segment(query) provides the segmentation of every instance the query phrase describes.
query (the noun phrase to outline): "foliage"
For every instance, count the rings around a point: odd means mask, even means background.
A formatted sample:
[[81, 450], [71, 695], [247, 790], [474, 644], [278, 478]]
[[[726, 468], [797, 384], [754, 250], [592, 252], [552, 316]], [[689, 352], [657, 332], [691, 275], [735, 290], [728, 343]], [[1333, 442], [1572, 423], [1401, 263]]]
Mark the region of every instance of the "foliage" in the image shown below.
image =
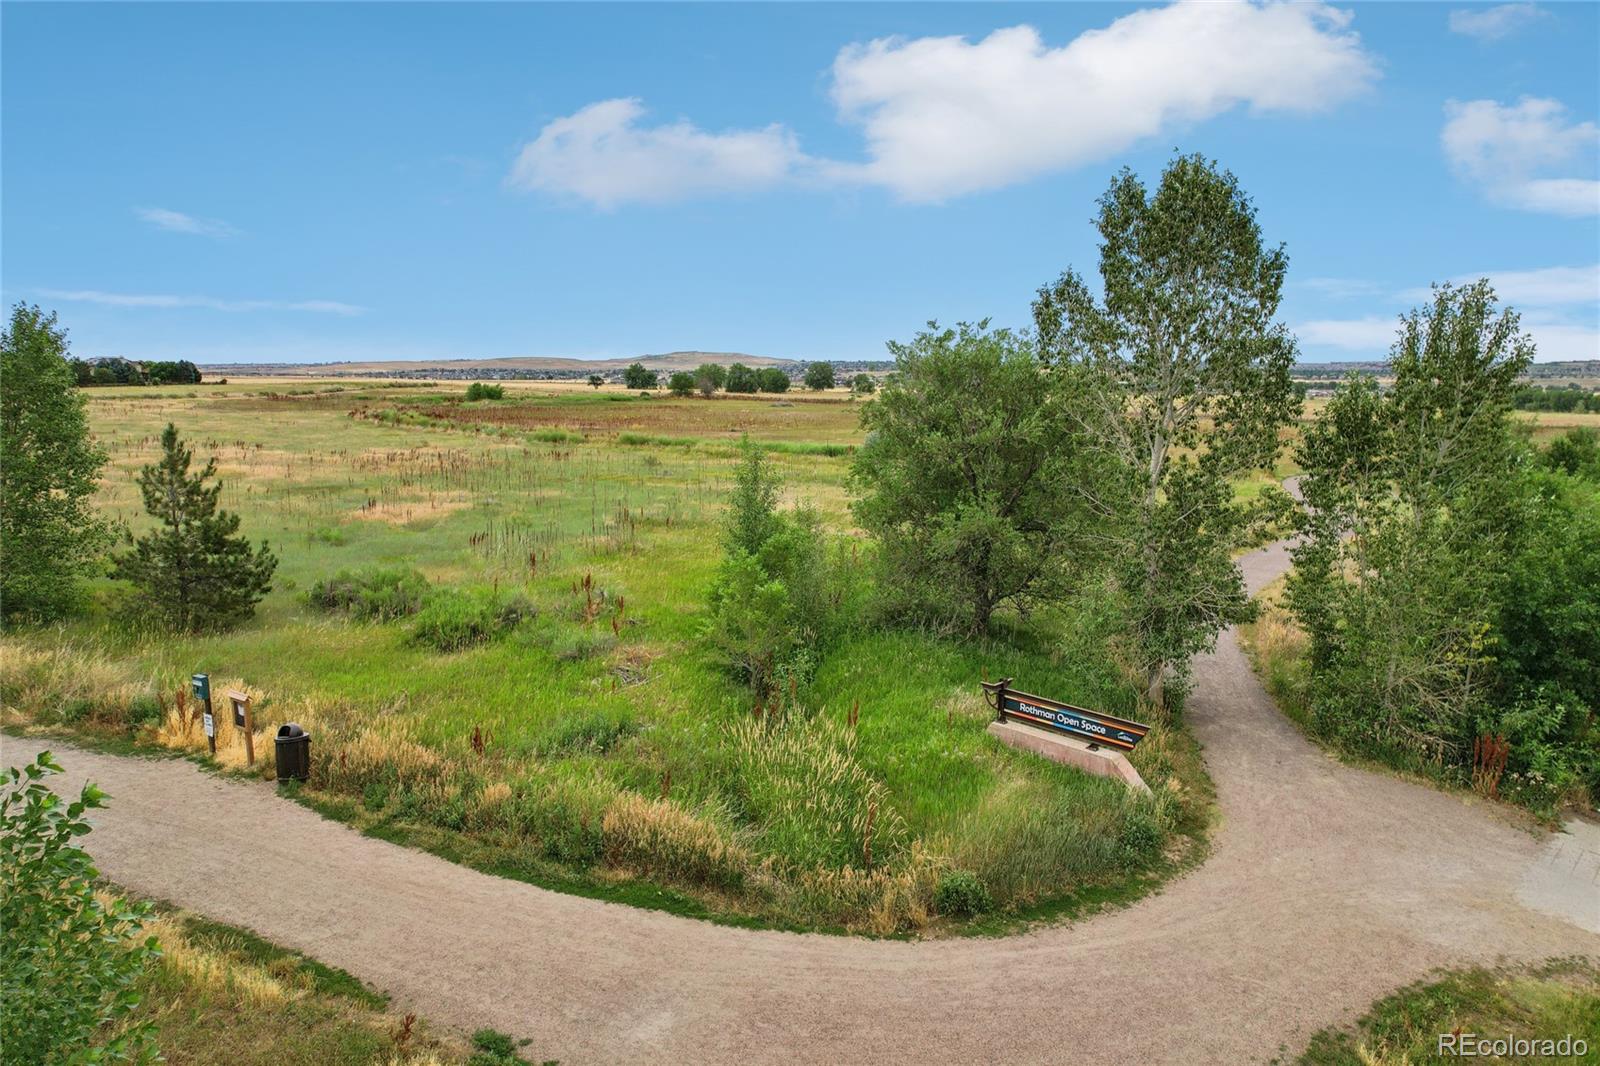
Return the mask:
[[746, 441], [724, 522], [723, 541], [726, 553], [711, 592], [709, 637], [740, 677], [763, 699], [784, 681], [807, 681], [823, 648], [835, 631], [843, 591], [837, 588], [838, 572], [816, 513], [802, 508], [783, 514], [776, 509], [781, 482], [760, 448]]
[[696, 387], [696, 376], [692, 373], [685, 371], [676, 371], [671, 374], [666, 385], [673, 395], [681, 397], [691, 396]]
[[0, 340], [0, 473], [0, 605], [6, 621], [55, 619], [71, 610], [80, 598], [78, 579], [91, 569], [107, 539], [106, 527], [91, 510], [90, 499], [107, 456], [90, 439], [84, 400], [74, 387], [74, 378], [65, 360], [66, 338], [53, 313], [46, 316], [36, 307], [17, 304]]
[[694, 377], [696, 386], [703, 395], [708, 397], [724, 386], [727, 376], [725, 369], [719, 364], [706, 363], [701, 365], [695, 372]]
[[815, 362], [808, 365], [804, 372], [804, 382], [807, 388], [819, 391], [833, 388], [835, 384], [835, 368], [831, 362]]
[[949, 870], [941, 877], [935, 892], [933, 901], [935, 909], [942, 915], [955, 918], [972, 917], [989, 911], [993, 905], [987, 889], [977, 875], [965, 870]]
[[994, 610], [1006, 605], [1024, 609], [1061, 590], [1082, 536], [1084, 517], [1076, 504], [1078, 483], [1088, 476], [1065, 408], [1026, 338], [981, 324], [942, 330], [933, 325], [908, 344], [892, 343], [896, 375], [861, 417], [870, 437], [852, 466], [853, 514], [879, 544], [880, 592], [889, 611], [971, 634], [987, 633]]
[[268, 592], [278, 560], [265, 543], [253, 552], [247, 539], [238, 535], [240, 517], [217, 508], [222, 483], [204, 484], [216, 474], [216, 460], [210, 458], [199, 474], [190, 476], [193, 451], [181, 443], [174, 425], [168, 424], [161, 438], [163, 453], [160, 462], [144, 466], [138, 479], [146, 511], [161, 523], [136, 541], [131, 550], [116, 557], [113, 577], [134, 583], [141, 607], [168, 629], [190, 632], [206, 629], [228, 629], [254, 614], [255, 604]]
[[72, 843], [92, 829], [85, 812], [105, 806], [105, 796], [94, 784], [85, 785], [76, 801], [66, 804], [43, 783], [43, 777], [63, 770], [45, 751], [32, 764], [7, 770], [0, 796], [0, 999], [6, 1023], [0, 1061], [9, 1066], [63, 1063], [155, 1061], [149, 1024], [124, 1021], [140, 1004], [138, 984], [145, 967], [161, 953], [154, 938], [140, 940], [141, 928], [150, 908], [95, 895], [96, 872], [87, 853]]
[[[1350, 1029], [1324, 1029], [1314, 1034], [1294, 1066], [1395, 1066], [1440, 1060], [1440, 1038], [1448, 1034], [1474, 1034], [1487, 1041], [1502, 1040], [1510, 1033], [1521, 1039], [1584, 1042], [1591, 1057], [1600, 1046], [1600, 970], [1591, 962], [1575, 956], [1524, 968], [1471, 968], [1440, 973], [1382, 998]], [[1496, 1062], [1548, 1062], [1548, 1056], [1502, 1058], [1496, 1054]]]
[[521, 595], [504, 596], [494, 590], [481, 588], [434, 590], [417, 613], [412, 635], [413, 641], [442, 652], [455, 652], [500, 638], [534, 614], [533, 606]]
[[604, 384], [605, 380], [603, 376], [599, 374], [590, 374], [587, 378], [587, 384], [593, 388], [598, 389]]
[[1288, 599], [1308, 634], [1313, 728], [1342, 746], [1381, 758], [1452, 768], [1465, 775], [1477, 735], [1502, 734], [1512, 743], [1508, 794], [1545, 809], [1583, 776], [1595, 787], [1599, 744], [1592, 711], [1600, 699], [1600, 563], [1600, 515], [1592, 488], [1558, 473], [1539, 472], [1529, 461], [1509, 414], [1517, 379], [1531, 361], [1534, 349], [1512, 310], [1499, 311], [1487, 281], [1461, 287], [1438, 286], [1429, 305], [1405, 317], [1391, 359], [1396, 382], [1385, 394], [1369, 382], [1350, 380], [1341, 386], [1298, 449], [1307, 504]]
[[484, 400], [500, 400], [504, 398], [505, 392], [504, 386], [497, 384], [490, 384], [479, 382], [472, 382], [468, 387], [464, 398], [469, 402]]
[[1600, 483], [1600, 431], [1584, 426], [1574, 428], [1564, 435], [1552, 440], [1539, 458], [1544, 466], [1593, 482]]
[[854, 394], [861, 395], [869, 395], [875, 392], [877, 388], [876, 379], [865, 372], [856, 374], [851, 383], [851, 389]]
[[378, 567], [359, 571], [342, 570], [334, 577], [319, 581], [307, 592], [307, 602], [325, 611], [341, 611], [361, 620], [384, 622], [418, 613], [429, 590], [427, 579], [412, 567]]
[[1103, 546], [1128, 611], [1129, 649], [1148, 704], [1163, 706], [1169, 683], [1185, 684], [1192, 655], [1211, 646], [1223, 627], [1249, 617], [1248, 599], [1233, 555], [1285, 506], [1281, 493], [1268, 493], [1248, 502], [1236, 501], [1228, 482], [1249, 469], [1271, 467], [1278, 451], [1277, 434], [1298, 409], [1289, 373], [1294, 361], [1295, 343], [1282, 324], [1275, 323], [1287, 262], [1284, 250], [1265, 246], [1253, 206], [1233, 175], [1199, 156], [1182, 156], [1169, 163], [1153, 196], [1129, 170], [1122, 171], [1099, 202], [1101, 301], [1073, 270], [1040, 292], [1033, 310], [1042, 354], [1069, 384], [1072, 415], [1102, 461], [1100, 474], [1077, 490], [1111, 539]]
[[728, 366], [724, 384], [725, 391], [731, 394], [752, 394], [758, 391], [759, 381], [756, 372], [746, 365], [739, 363], [735, 363]]
[[633, 390], [647, 390], [654, 389], [658, 386], [659, 380], [657, 372], [646, 368], [638, 361], [629, 365], [624, 372], [624, 383], [627, 388]]
[[172, 385], [201, 384], [202, 376], [197, 366], [189, 360], [135, 362], [119, 357], [105, 357], [86, 361], [75, 359], [70, 360], [70, 367], [78, 386], [121, 385]]
[[759, 392], [778, 394], [787, 392], [790, 386], [790, 380], [786, 372], [777, 367], [765, 367], [756, 371], [756, 378]]
[[1563, 412], [1600, 412], [1600, 392], [1576, 387], [1525, 385], [1515, 391], [1512, 398], [1513, 407], [1520, 410]]

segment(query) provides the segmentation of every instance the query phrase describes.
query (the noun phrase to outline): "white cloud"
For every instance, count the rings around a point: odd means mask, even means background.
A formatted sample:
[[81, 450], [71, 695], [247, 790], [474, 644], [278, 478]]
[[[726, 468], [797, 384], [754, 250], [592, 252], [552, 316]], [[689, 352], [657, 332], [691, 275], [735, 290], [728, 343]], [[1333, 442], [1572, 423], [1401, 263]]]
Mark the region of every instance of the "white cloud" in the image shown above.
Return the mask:
[[786, 180], [805, 160], [792, 133], [775, 124], [762, 129], [709, 133], [686, 121], [648, 127], [638, 124], [645, 111], [638, 99], [613, 99], [588, 105], [573, 114], [548, 123], [519, 153], [508, 180], [516, 187], [578, 197], [604, 209], [628, 202], [663, 202], [698, 195], [756, 189]]
[[1377, 282], [1361, 279], [1330, 277], [1313, 277], [1296, 282], [1301, 286], [1333, 299], [1341, 300], [1364, 296], [1373, 296], [1384, 290]]
[[1398, 328], [1398, 316], [1369, 316], [1356, 319], [1327, 319], [1307, 321], [1294, 326], [1292, 330], [1301, 342], [1316, 347], [1328, 347], [1357, 352], [1378, 353], [1386, 351], [1395, 338]]
[[769, 186], [792, 179], [881, 185], [908, 201], [934, 201], [993, 188], [1112, 157], [1143, 139], [1244, 106], [1258, 113], [1308, 113], [1326, 110], [1367, 89], [1379, 74], [1344, 11], [1319, 3], [1216, 3], [1182, 0], [1167, 7], [1134, 12], [1052, 49], [1030, 25], [1001, 29], [974, 43], [962, 37], [888, 38], [844, 47], [833, 62], [831, 93], [841, 121], [860, 127], [866, 143], [864, 162], [808, 158], [786, 126], [709, 132], [687, 122], [642, 126], [643, 106], [635, 99], [603, 100], [550, 123], [522, 148], [507, 181], [517, 187], [574, 196], [603, 208]]
[[220, 220], [199, 218], [180, 212], [164, 208], [152, 207], [135, 208], [135, 214], [144, 221], [158, 228], [172, 232], [213, 237], [226, 237], [236, 235], [238, 231], [227, 223]]
[[[1487, 276], [1502, 304], [1522, 312], [1522, 328], [1533, 337], [1539, 361], [1600, 358], [1600, 264], [1556, 267], [1517, 271], [1487, 271], [1450, 278], [1450, 284], [1463, 285]], [[1295, 325], [1294, 332], [1303, 343], [1312, 348], [1332, 348], [1377, 359], [1386, 354], [1398, 331], [1397, 317], [1368, 316], [1363, 318], [1312, 320]], [[1415, 287], [1394, 294], [1394, 301], [1413, 308], [1432, 300], [1431, 288]]]
[[1600, 146], [1600, 129], [1592, 122], [1568, 122], [1565, 107], [1557, 100], [1525, 97], [1515, 105], [1503, 105], [1493, 100], [1449, 101], [1445, 104], [1446, 121], [1441, 133], [1443, 151], [1458, 174], [1482, 188], [1490, 198], [1507, 205], [1528, 210], [1572, 216], [1600, 214], [1600, 181], [1580, 176], [1544, 177], [1543, 173], [1558, 169], [1592, 168]]
[[[1487, 277], [1501, 302], [1518, 308], [1533, 307], [1543, 308], [1600, 303], [1600, 264], [1587, 266], [1545, 268], [1521, 271], [1486, 271], [1449, 278], [1451, 284], [1460, 286]], [[1399, 294], [1400, 298], [1412, 304], [1431, 299], [1430, 288], [1413, 288]]]
[[211, 297], [164, 294], [141, 294], [115, 293], [96, 290], [66, 290], [42, 289], [39, 294], [47, 299], [90, 303], [113, 307], [170, 309], [183, 308], [197, 308], [229, 312], [284, 311], [323, 313], [351, 316], [363, 314], [366, 308], [342, 302], [327, 300], [284, 301], [276, 300], [230, 300]]
[[974, 44], [961, 37], [877, 40], [844, 48], [835, 61], [833, 95], [842, 117], [863, 127], [869, 160], [857, 168], [862, 179], [887, 186], [909, 201], [934, 201], [1022, 181], [1041, 174], [1105, 159], [1176, 125], [1206, 120], [1242, 104], [1260, 112], [1320, 112], [1368, 88], [1378, 72], [1349, 26], [1349, 14], [1322, 4], [1251, 4], [1186, 2], [1125, 15], [1102, 30], [1088, 31], [1060, 48], [1049, 48], [1029, 25], [998, 30]]
[[1534, 3], [1518, 2], [1483, 8], [1453, 10], [1449, 14], [1448, 21], [1449, 29], [1453, 32], [1477, 38], [1484, 41], [1491, 41], [1503, 38], [1531, 23], [1545, 17], [1549, 14]]

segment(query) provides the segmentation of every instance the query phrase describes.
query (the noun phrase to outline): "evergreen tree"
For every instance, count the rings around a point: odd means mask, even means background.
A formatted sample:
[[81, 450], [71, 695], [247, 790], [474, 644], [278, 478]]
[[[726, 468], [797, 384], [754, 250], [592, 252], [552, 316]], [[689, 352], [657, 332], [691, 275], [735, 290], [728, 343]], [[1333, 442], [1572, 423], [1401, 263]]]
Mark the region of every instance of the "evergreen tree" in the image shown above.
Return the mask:
[[246, 537], [239, 536], [240, 517], [217, 507], [222, 483], [205, 484], [215, 476], [216, 462], [212, 458], [199, 473], [191, 476], [192, 450], [181, 443], [175, 426], [169, 424], [162, 436], [162, 460], [144, 467], [138, 479], [147, 511], [161, 524], [136, 542], [131, 551], [117, 558], [113, 576], [133, 582], [152, 615], [170, 629], [184, 631], [227, 628], [252, 615], [256, 604], [268, 590], [278, 561], [265, 543], [253, 551]]
[[106, 457], [90, 440], [84, 400], [76, 388], [77, 375], [66, 359], [67, 341], [53, 314], [46, 316], [37, 308], [18, 303], [0, 341], [0, 551], [0, 605], [6, 620], [48, 620], [67, 612], [79, 598], [78, 578], [91, 568], [107, 540], [105, 526], [92, 512], [89, 502]]

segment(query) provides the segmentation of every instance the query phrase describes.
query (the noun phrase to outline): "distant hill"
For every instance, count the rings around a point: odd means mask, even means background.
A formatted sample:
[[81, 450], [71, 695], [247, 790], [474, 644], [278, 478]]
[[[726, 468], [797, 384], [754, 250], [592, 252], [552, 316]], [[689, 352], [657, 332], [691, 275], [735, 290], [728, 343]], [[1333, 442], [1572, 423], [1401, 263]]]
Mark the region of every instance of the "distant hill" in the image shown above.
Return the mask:
[[586, 359], [555, 357], [517, 357], [484, 359], [416, 360], [382, 360], [355, 362], [202, 365], [202, 371], [211, 376], [403, 377], [408, 378], [485, 379], [504, 378], [554, 379], [619, 374], [635, 361], [657, 371], [691, 370], [705, 363], [727, 365], [738, 362], [753, 367], [775, 366], [786, 369], [800, 367], [799, 361], [731, 352], [680, 351], [610, 359]]

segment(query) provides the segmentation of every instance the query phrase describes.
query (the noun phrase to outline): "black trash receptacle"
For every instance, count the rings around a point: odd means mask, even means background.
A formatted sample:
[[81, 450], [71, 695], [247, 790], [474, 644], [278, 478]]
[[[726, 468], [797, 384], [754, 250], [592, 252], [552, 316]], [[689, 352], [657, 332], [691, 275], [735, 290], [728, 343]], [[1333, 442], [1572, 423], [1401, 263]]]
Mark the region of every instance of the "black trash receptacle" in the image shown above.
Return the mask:
[[280, 727], [276, 735], [275, 748], [276, 778], [280, 781], [292, 779], [306, 781], [309, 776], [309, 757], [310, 735], [299, 724], [290, 722]]

